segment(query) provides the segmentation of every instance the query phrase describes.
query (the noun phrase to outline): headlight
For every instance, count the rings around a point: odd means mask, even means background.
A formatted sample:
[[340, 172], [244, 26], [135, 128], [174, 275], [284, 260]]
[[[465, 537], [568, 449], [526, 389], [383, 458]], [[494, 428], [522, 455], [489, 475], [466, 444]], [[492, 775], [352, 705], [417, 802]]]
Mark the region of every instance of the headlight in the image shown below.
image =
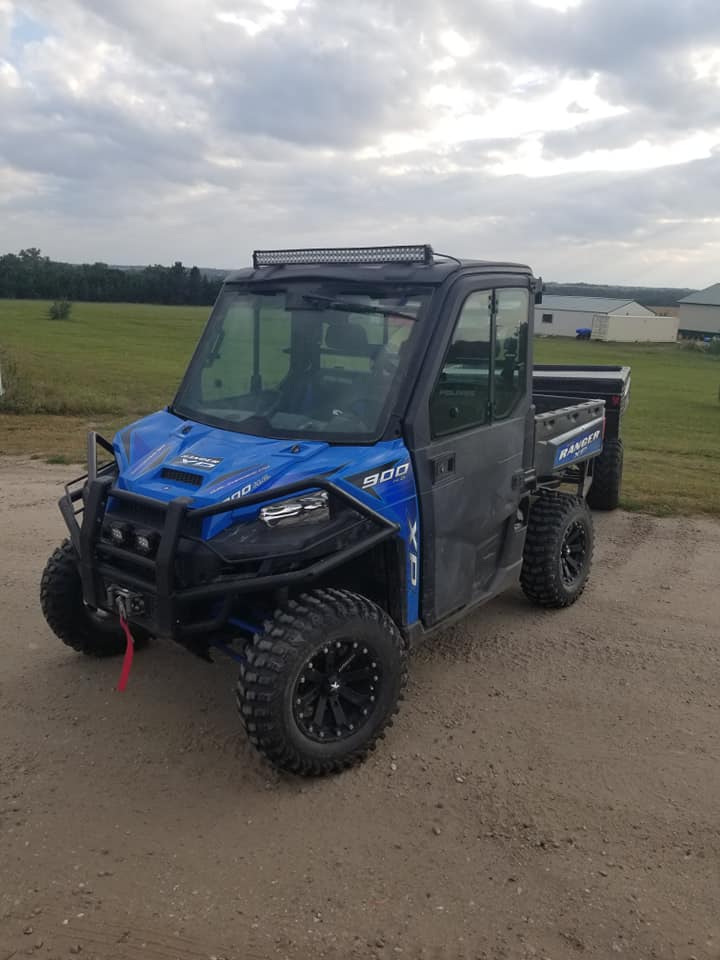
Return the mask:
[[319, 490], [319, 492], [306, 495], [272, 504], [262, 508], [259, 513], [260, 519], [269, 527], [302, 523], [324, 522], [330, 519], [330, 515], [327, 492]]

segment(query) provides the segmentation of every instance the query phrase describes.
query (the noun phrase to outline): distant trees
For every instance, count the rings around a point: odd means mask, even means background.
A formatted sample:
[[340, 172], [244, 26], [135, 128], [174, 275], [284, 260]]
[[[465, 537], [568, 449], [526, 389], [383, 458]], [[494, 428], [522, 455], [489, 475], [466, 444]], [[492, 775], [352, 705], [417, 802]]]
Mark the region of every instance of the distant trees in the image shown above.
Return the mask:
[[650, 308], [657, 306], [676, 306], [679, 300], [697, 291], [689, 288], [646, 287], [634, 286], [605, 285], [582, 283], [569, 283], [547, 282], [545, 286], [545, 292], [549, 295], [596, 297], [603, 297], [633, 300]]
[[195, 266], [187, 269], [179, 260], [170, 267], [159, 265], [148, 266], [142, 269], [113, 267], [101, 262], [77, 265], [55, 261], [41, 255], [40, 249], [32, 247], [22, 250], [17, 254], [11, 253], [0, 256], [0, 297], [24, 299], [48, 299], [62, 301], [103, 301], [206, 305], [212, 304], [217, 296], [222, 278], [207, 276]]
[[[71, 264], [52, 260], [42, 255], [39, 248], [32, 247], [0, 256], [0, 298], [37, 299], [77, 301], [139, 302], [165, 304], [211, 305], [216, 298], [221, 284], [221, 275], [208, 275], [194, 266], [188, 269], [178, 260], [171, 266], [153, 265], [142, 268], [119, 268], [100, 262], [89, 264]], [[629, 287], [580, 283], [548, 283], [544, 286], [547, 294], [574, 295], [633, 299], [650, 307], [675, 305], [679, 299], [694, 291], [688, 289]]]

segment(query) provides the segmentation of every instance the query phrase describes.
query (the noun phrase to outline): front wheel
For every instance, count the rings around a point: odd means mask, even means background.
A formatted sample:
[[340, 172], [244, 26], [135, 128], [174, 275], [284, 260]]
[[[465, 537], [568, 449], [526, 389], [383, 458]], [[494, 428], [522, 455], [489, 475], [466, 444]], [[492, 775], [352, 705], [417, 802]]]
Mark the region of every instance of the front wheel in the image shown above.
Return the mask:
[[544, 491], [531, 505], [521, 575], [521, 586], [527, 597], [538, 605], [549, 608], [561, 608], [573, 604], [582, 593], [586, 585], [591, 565], [594, 541], [592, 517], [584, 501], [577, 497], [557, 492]]
[[345, 590], [323, 589], [304, 594], [278, 612], [249, 646], [237, 688], [237, 703], [251, 743], [278, 769], [306, 776], [319, 776], [338, 772], [362, 761], [393, 720], [407, 679], [407, 660], [405, 644], [395, 624], [379, 606], [364, 597]]
[[[90, 656], [105, 657], [122, 654], [126, 647], [126, 639], [117, 619], [109, 614], [88, 607], [83, 601], [82, 588], [76, 554], [70, 540], [66, 540], [53, 553], [49, 559], [42, 576], [40, 593], [41, 607], [47, 623], [59, 639], [76, 651]], [[135, 627], [133, 631], [136, 648], [141, 646], [148, 640], [148, 634]]]

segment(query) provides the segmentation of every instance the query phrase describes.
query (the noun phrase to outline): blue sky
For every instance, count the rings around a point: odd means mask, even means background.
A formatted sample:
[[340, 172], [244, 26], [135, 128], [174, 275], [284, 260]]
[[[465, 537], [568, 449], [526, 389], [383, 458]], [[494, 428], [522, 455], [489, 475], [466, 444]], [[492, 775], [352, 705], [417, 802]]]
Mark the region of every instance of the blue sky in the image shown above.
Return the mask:
[[42, 42], [47, 37], [49, 32], [46, 26], [26, 14], [20, 9], [14, 9], [11, 21], [11, 29], [9, 41], [8, 55], [11, 61], [14, 55], [21, 60], [23, 48], [28, 44]]
[[245, 264], [254, 246], [428, 241], [461, 255], [527, 261], [548, 279], [701, 286], [720, 280], [720, 8], [716, 0], [364, 0], [351, 5], [328, 0], [32, 0], [0, 0], [0, 213], [4, 251], [32, 245], [60, 259], [119, 262], [184, 262], [229, 267]]

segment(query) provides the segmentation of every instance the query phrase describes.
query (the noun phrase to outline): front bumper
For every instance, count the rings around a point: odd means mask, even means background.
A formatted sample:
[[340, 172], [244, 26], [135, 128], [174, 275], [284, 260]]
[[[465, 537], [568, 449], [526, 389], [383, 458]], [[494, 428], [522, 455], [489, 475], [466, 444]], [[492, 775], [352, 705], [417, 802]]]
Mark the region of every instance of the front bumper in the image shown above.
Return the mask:
[[[227, 501], [207, 507], [193, 508], [191, 498], [179, 497], [166, 503], [118, 488], [113, 463], [97, 469], [97, 446], [113, 454], [112, 444], [94, 433], [88, 441], [88, 474], [68, 484], [59, 505], [78, 556], [84, 601], [91, 607], [114, 611], [118, 595], [125, 596], [130, 620], [156, 635], [181, 641], [224, 628], [240, 600], [279, 589], [312, 584], [338, 566], [397, 534], [399, 527], [325, 477], [314, 477], [242, 498], [242, 509], [319, 489], [326, 491], [332, 500], [355, 513], [361, 521], [351, 542], [345, 543], [338, 536], [321, 551], [316, 546], [292, 552], [292, 562], [288, 562], [287, 544], [276, 555], [263, 546], [263, 553], [232, 556], [198, 534], [204, 518], [238, 510], [238, 501]], [[131, 549], [108, 542], [103, 535], [103, 525], [112, 504], [159, 517], [155, 555], [146, 557]], [[185, 561], [202, 556], [212, 562], [197, 574], [198, 565]]]

